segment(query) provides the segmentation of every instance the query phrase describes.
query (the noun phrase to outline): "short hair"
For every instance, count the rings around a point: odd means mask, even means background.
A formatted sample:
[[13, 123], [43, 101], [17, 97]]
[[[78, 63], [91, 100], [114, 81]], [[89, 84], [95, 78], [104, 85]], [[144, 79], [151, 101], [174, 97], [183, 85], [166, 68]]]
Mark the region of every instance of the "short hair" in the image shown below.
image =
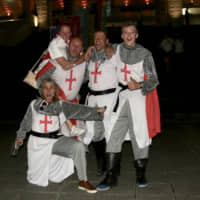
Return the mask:
[[95, 29], [94, 35], [99, 32], [105, 33], [104, 34], [106, 37], [107, 39], [107, 31], [103, 29], [97, 29], [96, 31]]
[[136, 22], [128, 21], [129, 22], [125, 22], [122, 26], [121, 30], [123, 33], [123, 29], [127, 27], [131, 26], [135, 27], [137, 32], [138, 32], [138, 26]]
[[58, 87], [57, 83], [52, 79], [50, 78], [46, 78], [44, 79], [43, 79], [39, 87], [39, 94], [40, 94], [42, 99], [44, 99], [43, 92], [43, 87], [44, 83], [49, 82], [52, 84], [55, 90], [55, 95], [52, 100], [54, 102], [58, 102], [56, 101], [60, 100]]
[[84, 44], [84, 42], [82, 38], [77, 36], [73, 37], [72, 37], [70, 41], [70, 44], [73, 40], [78, 39], [82, 42], [82, 47]]
[[71, 26], [69, 24], [65, 23], [61, 24], [58, 28], [59, 28], [59, 33], [63, 26], [64, 27], [68, 27], [70, 30], [71, 32]]

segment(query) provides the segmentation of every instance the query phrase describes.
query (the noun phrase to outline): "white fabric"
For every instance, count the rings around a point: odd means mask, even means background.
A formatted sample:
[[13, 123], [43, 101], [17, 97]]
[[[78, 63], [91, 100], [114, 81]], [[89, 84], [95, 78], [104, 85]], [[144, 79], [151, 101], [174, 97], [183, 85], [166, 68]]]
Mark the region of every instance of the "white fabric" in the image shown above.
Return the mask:
[[[68, 100], [72, 100], [76, 98], [79, 92], [81, 86], [83, 82], [85, 73], [85, 62], [82, 63], [69, 70], [65, 70], [55, 61], [51, 60], [50, 62], [56, 67], [56, 69], [52, 75], [52, 77], [56, 82], [59, 86], [64, 92]], [[69, 81], [70, 77], [74, 80], [72, 81]], [[71, 82], [71, 86], [70, 83], [70, 82]]]
[[58, 35], [58, 36], [51, 41], [49, 45], [48, 50], [50, 54], [50, 58], [53, 59], [60, 58], [58, 57], [63, 57], [67, 58], [66, 50], [67, 46], [66, 42]]
[[[28, 143], [28, 165], [27, 178], [28, 182], [41, 186], [47, 186], [49, 180], [57, 183], [62, 181], [69, 176], [74, 172], [74, 167], [73, 160], [70, 158], [65, 158], [60, 156], [54, 155], [51, 154], [53, 145], [57, 140], [58, 139], [53, 139], [36, 137], [31, 135], [29, 138]], [[32, 113], [33, 131], [41, 132], [40, 131], [41, 129], [43, 134], [44, 127], [38, 126], [35, 124], [40, 124], [40, 120], [44, 118], [44, 114], [43, 116], [35, 111], [33, 107], [34, 100], [31, 105], [32, 107]], [[56, 130], [58, 130], [58, 116], [57, 118], [52, 116], [51, 118], [52, 122], [55, 126]], [[52, 131], [55, 129], [50, 125], [48, 123], [47, 127], [48, 131]], [[50, 116], [46, 116], [49, 118], [50, 120]]]
[[[128, 101], [130, 105], [131, 109], [132, 116], [132, 120], [134, 132], [138, 146], [141, 148], [143, 148], [147, 146], [151, 143], [151, 139], [149, 137], [147, 125], [146, 112], [146, 96], [143, 96], [140, 89], [132, 91], [128, 89], [127, 89], [123, 91], [122, 91], [119, 96], [119, 106], [117, 112], [117, 116], [116, 116], [111, 119], [116, 121], [116, 119], [117, 119], [121, 109], [125, 102]], [[115, 56], [118, 67], [117, 70], [119, 80], [122, 84], [127, 85], [127, 82], [130, 81], [130, 76], [138, 82], [142, 81], [144, 80], [143, 61], [140, 62], [133, 65], [126, 65], [127, 69], [127, 71], [131, 72], [127, 75], [127, 81], [125, 81], [125, 73], [123, 72], [125, 64], [121, 61], [119, 53], [119, 45]], [[112, 131], [113, 126], [115, 122], [112, 122], [110, 127], [109, 128], [109, 132]]]
[[[58, 85], [63, 91], [68, 101], [73, 100], [78, 97], [77, 96], [84, 79], [85, 71], [86, 67], [85, 62], [84, 62], [69, 70], [64, 70], [56, 61], [52, 60], [49, 61], [56, 67], [56, 69], [52, 75], [52, 78]], [[64, 122], [61, 129], [63, 134], [67, 136], [70, 136], [70, 131]], [[71, 75], [73, 80], [70, 87], [70, 81], [68, 81], [66, 83], [66, 79], [70, 79]], [[78, 119], [77, 121], [77, 125], [78, 127], [80, 122], [81, 123]]]
[[50, 116], [41, 114], [35, 111], [35, 110], [33, 107], [34, 100], [31, 104], [32, 108], [32, 130], [36, 132], [43, 133], [47, 132], [51, 132], [59, 130], [60, 126], [59, 117], [57, 116]]
[[[88, 68], [89, 78], [89, 88], [95, 91], [102, 91], [113, 88], [117, 88], [118, 81], [117, 78], [117, 72], [115, 58], [110, 58], [112, 59], [107, 60], [103, 63], [99, 65], [98, 64], [98, 68], [97, 72], [101, 72], [101, 74], [97, 76], [97, 81], [95, 84], [94, 79], [94, 75], [91, 74], [91, 72], [94, 72], [96, 63], [91, 61], [89, 64]], [[115, 92], [108, 94], [95, 96], [93, 95], [89, 95], [88, 100], [88, 106], [95, 107], [102, 107], [107, 106], [106, 110], [104, 114], [104, 119], [103, 121], [105, 130], [104, 134], [107, 141], [109, 137], [107, 131], [109, 126], [110, 126], [113, 107], [116, 100], [118, 91], [116, 90]], [[95, 131], [94, 128], [94, 122], [92, 121], [87, 121], [86, 124], [87, 130], [88, 130], [86, 135], [83, 140], [85, 144], [89, 144], [91, 141], [93, 137]]]
[[115, 76], [116, 72], [116, 66], [115, 59], [113, 58], [109, 59], [107, 59], [102, 63], [100, 65], [97, 61], [98, 65], [98, 68], [97, 72], [102, 74], [97, 74], [96, 77], [96, 83], [94, 83], [95, 78], [95, 74], [91, 74], [95, 72], [95, 62], [90, 61], [88, 68], [89, 76], [89, 85], [88, 83], [89, 88], [95, 91], [104, 90], [112, 88], [116, 88], [118, 83], [117, 80], [117, 76]]
[[[107, 131], [112, 121], [111, 120], [111, 116], [113, 116], [112, 112], [114, 104], [116, 101], [118, 92], [116, 90], [116, 92], [108, 94], [95, 96], [94, 95], [90, 95], [88, 98], [88, 105], [92, 107], [102, 107], [106, 106], [107, 107], [105, 112], [104, 113], [104, 117], [103, 122], [105, 131], [104, 134], [107, 142], [110, 136], [110, 135]], [[88, 145], [91, 141], [93, 137], [95, 132], [94, 127], [94, 121], [86, 121], [87, 133], [85, 137], [84, 138], [83, 142]]]
[[44, 60], [40, 63], [38, 67], [35, 71], [34, 73], [36, 74], [48, 63], [50, 59], [54, 59], [58, 58], [63, 57], [67, 59], [66, 47], [67, 49], [68, 47], [65, 41], [58, 35], [57, 37], [52, 39], [52, 40], [49, 44], [48, 48], [48, 52], [50, 56], [51, 57]]
[[[36, 73], [40, 70], [49, 62], [50, 62], [57, 68], [54, 72], [51, 77], [59, 86], [63, 91], [68, 101], [75, 99], [76, 99], [84, 79], [85, 71], [85, 62], [84, 62], [70, 70], [64, 70], [55, 60], [56, 58], [63, 57], [67, 59], [67, 55], [66, 48], [68, 48], [68, 47], [65, 41], [58, 35], [58, 36], [51, 41], [49, 45], [48, 50], [50, 55], [50, 59], [47, 59], [42, 62], [39, 66]], [[64, 135], [69, 136], [70, 136], [69, 132], [70, 132], [68, 128], [64, 122], [61, 129], [61, 130]], [[70, 81], [66, 81], [67, 78], [68, 80], [72, 74], [72, 79], [76, 79], [76, 81], [72, 81], [71, 88], [70, 85]], [[79, 124], [78, 120], [77, 123]]]
[[183, 53], [184, 51], [184, 40], [182, 39], [176, 39], [174, 42], [175, 49], [174, 50], [175, 53]]
[[173, 46], [174, 42], [173, 39], [169, 38], [164, 38], [166, 39], [163, 39], [160, 45], [164, 52], [168, 53], [172, 51], [173, 50]]

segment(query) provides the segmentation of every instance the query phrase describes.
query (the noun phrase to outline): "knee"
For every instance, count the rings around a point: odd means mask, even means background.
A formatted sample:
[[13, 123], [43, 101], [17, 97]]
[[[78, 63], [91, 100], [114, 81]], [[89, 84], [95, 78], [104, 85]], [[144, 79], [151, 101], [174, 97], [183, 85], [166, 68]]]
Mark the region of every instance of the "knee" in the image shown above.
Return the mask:
[[74, 145], [74, 147], [73, 147], [76, 152], [85, 152], [85, 147], [83, 143], [77, 140], [77, 141]]

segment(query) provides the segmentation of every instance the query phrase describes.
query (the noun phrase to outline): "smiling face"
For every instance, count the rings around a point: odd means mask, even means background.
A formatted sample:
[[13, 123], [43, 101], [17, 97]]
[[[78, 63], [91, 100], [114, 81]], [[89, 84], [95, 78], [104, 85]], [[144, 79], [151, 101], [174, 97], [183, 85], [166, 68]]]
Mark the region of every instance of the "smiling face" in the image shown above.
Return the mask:
[[69, 41], [72, 34], [71, 32], [71, 28], [67, 25], [62, 25], [60, 29], [59, 34], [61, 36], [65, 42], [68, 42]]
[[44, 81], [42, 84], [42, 95], [45, 101], [48, 103], [52, 102], [54, 97], [55, 97], [56, 93], [56, 89], [53, 83], [49, 81]]
[[123, 26], [122, 31], [121, 38], [123, 39], [126, 45], [131, 46], [135, 46], [136, 42], [136, 40], [138, 37], [138, 32], [136, 27], [132, 25], [124, 27]]
[[81, 39], [79, 38], [72, 38], [72, 39], [69, 45], [69, 51], [71, 56], [75, 58], [80, 56], [80, 54], [83, 50], [83, 43]]
[[95, 33], [94, 38], [94, 45], [97, 51], [104, 49], [106, 46], [106, 45], [108, 42], [107, 38], [104, 32], [103, 31], [99, 31]]

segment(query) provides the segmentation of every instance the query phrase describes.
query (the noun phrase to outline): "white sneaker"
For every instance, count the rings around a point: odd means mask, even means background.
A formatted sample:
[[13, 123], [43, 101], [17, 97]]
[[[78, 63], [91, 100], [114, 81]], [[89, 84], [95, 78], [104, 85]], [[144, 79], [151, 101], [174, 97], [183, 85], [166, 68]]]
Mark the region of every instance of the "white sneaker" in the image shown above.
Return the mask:
[[71, 136], [80, 136], [84, 134], [86, 130], [85, 129], [74, 126], [72, 126], [72, 129], [70, 133]]

